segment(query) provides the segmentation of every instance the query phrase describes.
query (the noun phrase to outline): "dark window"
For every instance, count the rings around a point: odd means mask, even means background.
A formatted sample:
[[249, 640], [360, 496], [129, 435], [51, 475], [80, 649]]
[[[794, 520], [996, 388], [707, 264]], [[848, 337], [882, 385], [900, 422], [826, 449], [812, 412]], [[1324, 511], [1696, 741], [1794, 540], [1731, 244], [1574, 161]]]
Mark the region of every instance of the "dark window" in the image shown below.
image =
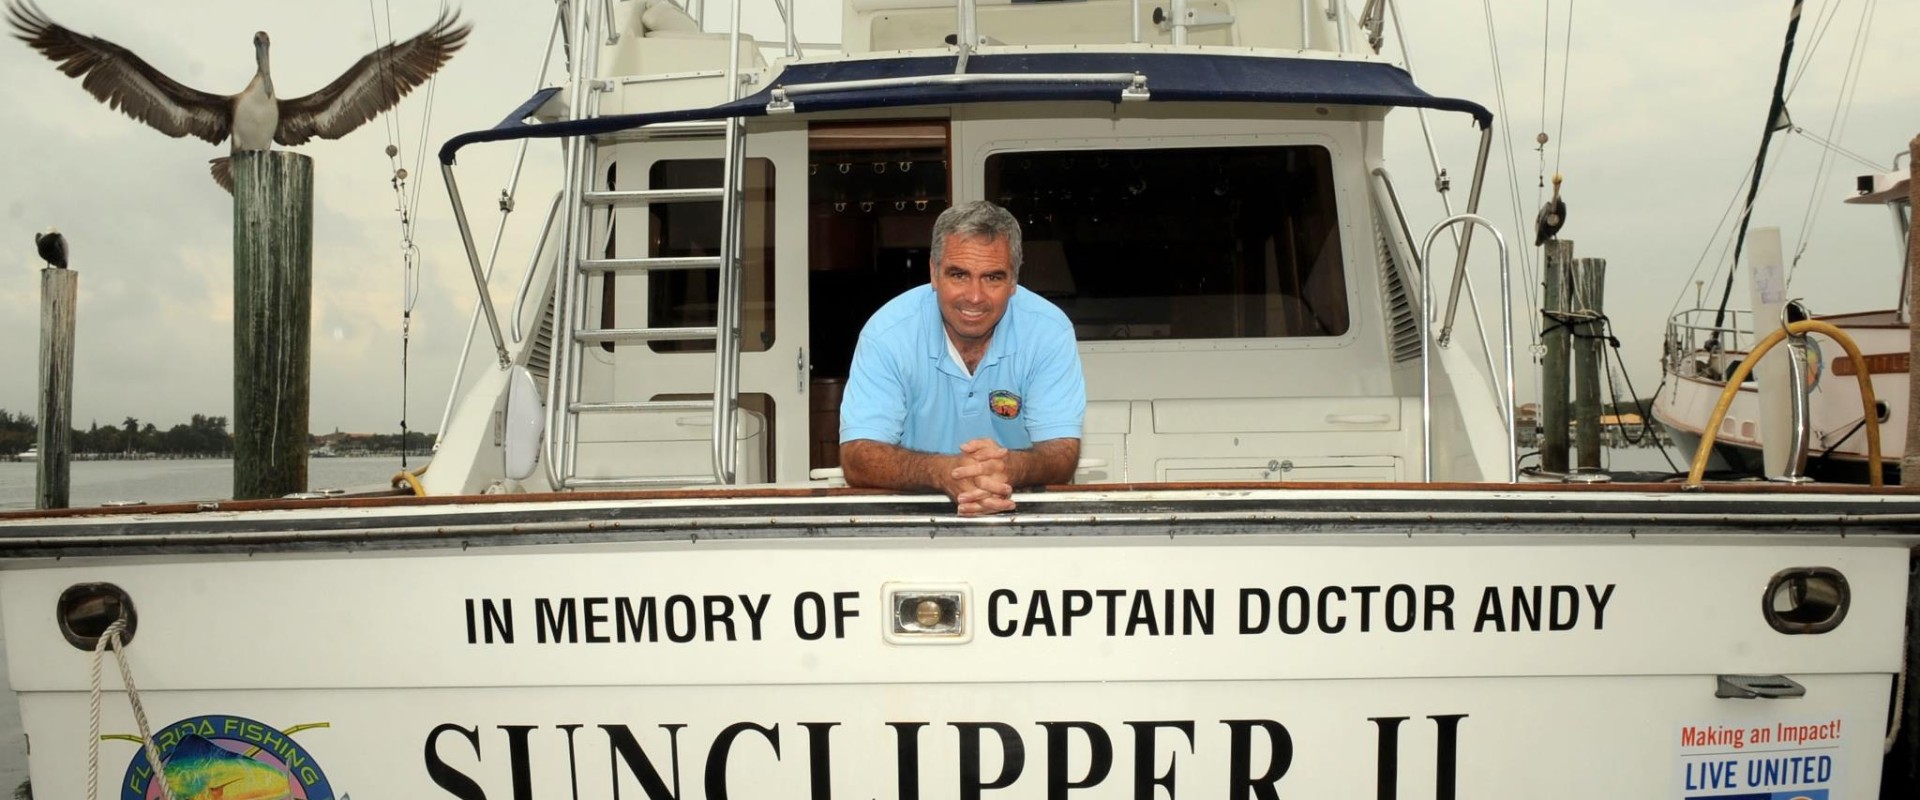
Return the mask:
[[1052, 300], [1072, 318], [1081, 341], [1336, 336], [1347, 332], [1349, 320], [1329, 152], [1318, 145], [1195, 149], [1101, 150], [1000, 153], [985, 161], [986, 197], [1008, 208], [1023, 224], [1026, 256], [1019, 284]]
[[[771, 269], [774, 262], [774, 168], [768, 159], [756, 158], [745, 160], [742, 225], [741, 348], [743, 352], [764, 352], [773, 345], [775, 302]], [[648, 256], [656, 257], [711, 257], [720, 255], [721, 230], [721, 203], [715, 202], [659, 204], [649, 208]], [[652, 272], [649, 284], [648, 325], [652, 327], [703, 327], [715, 325], [719, 273], [714, 269]], [[714, 188], [722, 185], [722, 164], [719, 159], [659, 160], [650, 169], [649, 186], [656, 189]], [[649, 342], [655, 352], [713, 352], [712, 341]]]

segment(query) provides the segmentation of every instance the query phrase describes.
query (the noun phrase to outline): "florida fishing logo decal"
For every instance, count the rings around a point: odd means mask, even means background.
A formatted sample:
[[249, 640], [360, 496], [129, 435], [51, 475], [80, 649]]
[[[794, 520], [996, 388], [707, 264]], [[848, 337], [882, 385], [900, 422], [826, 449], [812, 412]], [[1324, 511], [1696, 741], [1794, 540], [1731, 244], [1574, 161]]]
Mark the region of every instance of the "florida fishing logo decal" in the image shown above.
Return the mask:
[[995, 415], [1004, 419], [1016, 419], [1020, 413], [1022, 401], [1018, 395], [1006, 390], [996, 390], [990, 393], [988, 401], [990, 409]]
[[[281, 730], [247, 718], [227, 715], [210, 715], [187, 718], [154, 732], [155, 742], [165, 769], [165, 778], [173, 796], [179, 800], [334, 800], [334, 793], [322, 769], [306, 749], [292, 740], [293, 733], [308, 729], [329, 727], [329, 723], [300, 724]], [[130, 762], [121, 788], [120, 800], [153, 800], [162, 796], [161, 787], [156, 782], [143, 744]], [[101, 738], [140, 741], [138, 736], [112, 733]]]

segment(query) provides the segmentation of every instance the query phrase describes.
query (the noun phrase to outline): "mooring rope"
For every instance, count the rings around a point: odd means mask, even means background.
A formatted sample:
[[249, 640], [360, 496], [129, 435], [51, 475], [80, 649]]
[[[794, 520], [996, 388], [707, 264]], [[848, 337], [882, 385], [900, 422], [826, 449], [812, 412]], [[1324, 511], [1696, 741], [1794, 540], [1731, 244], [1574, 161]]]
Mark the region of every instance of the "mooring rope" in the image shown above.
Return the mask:
[[116, 659], [141, 739], [153, 772], [153, 781], [159, 785], [162, 800], [174, 800], [170, 785], [166, 781], [162, 762], [119, 636], [125, 631], [125, 619], [117, 619], [102, 633], [93, 649], [91, 663], [90, 720], [88, 741], [89, 765], [86, 796], [88, 800], [98, 797], [97, 789], [99, 772], [98, 755], [102, 714], [102, 679], [104, 652], [111, 647]]

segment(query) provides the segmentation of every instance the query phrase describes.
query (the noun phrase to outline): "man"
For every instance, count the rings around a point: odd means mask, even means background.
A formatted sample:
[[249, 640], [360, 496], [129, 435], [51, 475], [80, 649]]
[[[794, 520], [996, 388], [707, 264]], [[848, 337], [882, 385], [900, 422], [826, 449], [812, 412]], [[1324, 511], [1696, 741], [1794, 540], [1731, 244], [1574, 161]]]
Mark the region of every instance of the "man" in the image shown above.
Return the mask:
[[1062, 311], [1040, 296], [1017, 288], [1023, 246], [1019, 224], [1006, 210], [984, 200], [954, 206], [938, 216], [933, 229], [929, 287], [917, 287], [891, 300], [871, 317], [860, 335], [841, 409], [841, 464], [849, 485], [906, 490], [939, 491], [953, 499], [962, 516], [1013, 511], [1012, 487], [1071, 482], [1077, 464], [1086, 393], [1071, 322]]

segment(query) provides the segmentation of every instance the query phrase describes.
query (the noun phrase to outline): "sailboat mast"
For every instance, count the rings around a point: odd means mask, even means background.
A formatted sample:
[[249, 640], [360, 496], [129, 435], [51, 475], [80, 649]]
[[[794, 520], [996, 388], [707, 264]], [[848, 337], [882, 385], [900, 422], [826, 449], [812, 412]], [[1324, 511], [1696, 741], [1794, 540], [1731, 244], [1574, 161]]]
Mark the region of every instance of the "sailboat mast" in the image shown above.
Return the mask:
[[1748, 195], [1740, 216], [1739, 228], [1734, 245], [1734, 257], [1717, 310], [1714, 325], [1716, 330], [1722, 327], [1744, 245], [1756, 197], [1762, 182], [1762, 175], [1771, 139], [1784, 112], [1784, 96], [1790, 60], [1802, 11], [1803, 0], [1793, 0], [1776, 78], [1759, 148], [1752, 171]]

